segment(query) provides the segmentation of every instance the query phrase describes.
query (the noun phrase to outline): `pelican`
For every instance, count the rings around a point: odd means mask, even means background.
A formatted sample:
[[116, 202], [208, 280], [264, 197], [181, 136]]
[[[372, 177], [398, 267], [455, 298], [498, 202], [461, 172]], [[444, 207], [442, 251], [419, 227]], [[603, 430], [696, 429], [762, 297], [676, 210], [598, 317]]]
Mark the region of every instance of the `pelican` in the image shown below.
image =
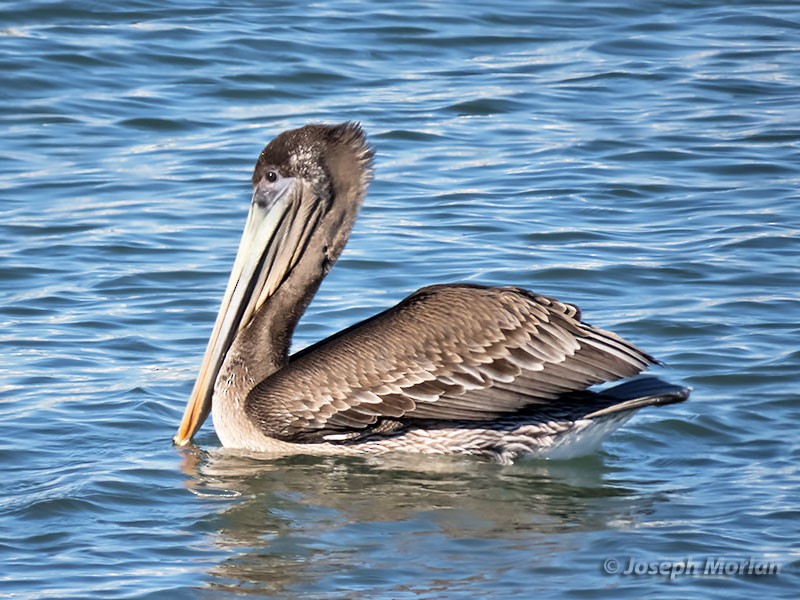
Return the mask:
[[[343, 250], [372, 176], [373, 151], [359, 123], [348, 122], [336, 125], [313, 124], [279, 134], [261, 152], [252, 175], [253, 191], [249, 212], [225, 294], [174, 443], [182, 447], [190, 442], [210, 413], [222, 446], [270, 454], [361, 454], [400, 451], [434, 454], [480, 455], [506, 464], [521, 456], [568, 458], [596, 451], [602, 440], [641, 408], [685, 401], [690, 390], [647, 375], [634, 378], [657, 360], [611, 332], [586, 324], [576, 306], [517, 287], [490, 287], [468, 284], [445, 284], [421, 288], [393, 307], [289, 356], [293, 330], [321, 282]], [[623, 379], [628, 381], [598, 390], [590, 387]]]

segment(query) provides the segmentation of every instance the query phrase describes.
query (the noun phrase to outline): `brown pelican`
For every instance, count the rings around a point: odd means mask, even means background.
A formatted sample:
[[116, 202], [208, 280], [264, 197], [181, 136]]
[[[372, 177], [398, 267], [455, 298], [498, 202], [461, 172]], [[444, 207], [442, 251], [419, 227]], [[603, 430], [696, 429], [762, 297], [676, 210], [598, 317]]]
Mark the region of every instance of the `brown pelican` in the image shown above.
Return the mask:
[[255, 165], [250, 209], [230, 278], [195, 384], [174, 442], [187, 445], [211, 411], [216, 431], [223, 446], [272, 453], [330, 453], [347, 454], [401, 451], [482, 455], [508, 462], [521, 455], [567, 457], [592, 452], [604, 437], [642, 407], [684, 401], [690, 390], [650, 377], [634, 379], [599, 392], [586, 389], [596, 384], [632, 377], [656, 362], [651, 356], [616, 335], [583, 322], [578, 307], [519, 288], [454, 284], [425, 287], [389, 309], [290, 356], [291, 333], [321, 282], [343, 250], [370, 180], [373, 153], [358, 123], [311, 125], [282, 133], [266, 146]]

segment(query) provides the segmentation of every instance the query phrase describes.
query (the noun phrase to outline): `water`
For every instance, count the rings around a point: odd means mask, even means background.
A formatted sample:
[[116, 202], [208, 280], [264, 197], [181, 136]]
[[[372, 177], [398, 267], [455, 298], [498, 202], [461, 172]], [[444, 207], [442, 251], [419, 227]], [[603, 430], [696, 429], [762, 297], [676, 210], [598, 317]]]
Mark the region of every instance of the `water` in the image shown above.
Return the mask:
[[[800, 8], [784, 3], [610, 2], [324, 3], [220, 3], [141, 0], [123, 4], [6, 1], [0, 8], [0, 396], [2, 488], [0, 492], [0, 596], [19, 598], [222, 598], [243, 595], [291, 598], [510, 598], [610, 595], [616, 597], [795, 597], [798, 578], [800, 299], [800, 56]], [[250, 170], [263, 144], [279, 131], [308, 122], [361, 120], [377, 150], [376, 179], [345, 254], [322, 287], [295, 337], [299, 348], [390, 305], [424, 284], [449, 281], [520, 285], [579, 304], [590, 322], [619, 331], [669, 364], [662, 375], [696, 388], [688, 403], [639, 414], [595, 456], [568, 462], [526, 461], [509, 467], [463, 458], [346, 459], [297, 457], [271, 461], [225, 453], [208, 424], [188, 451], [170, 445], [215, 315], [247, 209]], [[779, 563], [779, 576], [607, 575], [602, 565], [613, 558], [624, 568], [631, 558], [645, 562], [745, 558]]]

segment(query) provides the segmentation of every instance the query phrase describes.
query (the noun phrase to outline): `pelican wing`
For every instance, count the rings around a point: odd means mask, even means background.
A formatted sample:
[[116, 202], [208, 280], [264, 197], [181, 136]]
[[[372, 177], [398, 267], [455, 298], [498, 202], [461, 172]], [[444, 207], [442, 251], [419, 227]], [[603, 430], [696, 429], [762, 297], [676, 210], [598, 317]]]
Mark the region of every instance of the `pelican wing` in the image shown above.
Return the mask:
[[254, 387], [244, 405], [248, 416], [270, 437], [295, 441], [319, 441], [325, 439], [344, 439], [342, 432], [359, 433], [397, 419], [484, 420], [507, 415], [532, 404], [550, 403], [565, 393], [581, 390], [591, 385], [636, 375], [656, 360], [614, 334], [581, 322], [579, 308], [515, 287], [490, 288], [464, 284], [431, 286], [417, 291], [396, 306], [335, 335], [291, 357], [289, 364]]

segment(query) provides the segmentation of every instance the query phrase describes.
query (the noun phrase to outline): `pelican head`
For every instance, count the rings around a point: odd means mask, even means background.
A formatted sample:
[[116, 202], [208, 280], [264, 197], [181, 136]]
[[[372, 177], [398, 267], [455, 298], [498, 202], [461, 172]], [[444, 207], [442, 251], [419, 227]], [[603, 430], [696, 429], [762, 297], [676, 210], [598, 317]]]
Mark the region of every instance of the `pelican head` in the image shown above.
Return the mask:
[[309, 125], [280, 134], [265, 147], [258, 159], [252, 176], [253, 192], [248, 215], [233, 267], [196, 381], [174, 441], [179, 446], [187, 445], [210, 413], [217, 380], [234, 344], [257, 356], [260, 372], [249, 374], [257, 382], [286, 363], [293, 329], [320, 283], [344, 248], [371, 176], [372, 151], [360, 126], [349, 121], [339, 125]]

